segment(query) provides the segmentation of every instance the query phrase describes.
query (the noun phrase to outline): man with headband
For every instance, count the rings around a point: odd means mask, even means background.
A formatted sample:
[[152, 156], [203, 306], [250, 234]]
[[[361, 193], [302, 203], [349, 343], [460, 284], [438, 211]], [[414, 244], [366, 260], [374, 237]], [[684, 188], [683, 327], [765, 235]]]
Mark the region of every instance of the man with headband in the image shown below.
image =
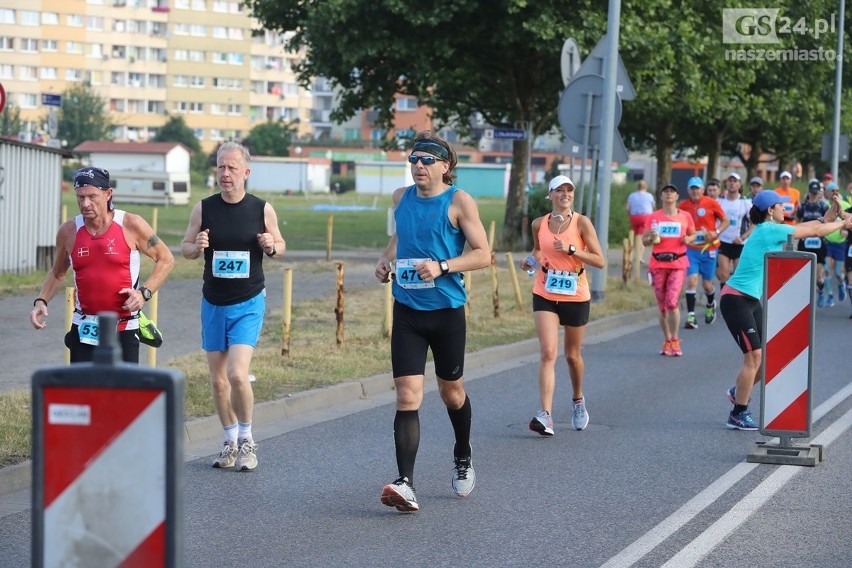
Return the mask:
[[[165, 281], [175, 262], [171, 251], [155, 234], [150, 225], [140, 216], [115, 208], [112, 199], [113, 194], [108, 171], [97, 167], [83, 167], [74, 174], [74, 187], [80, 215], [62, 224], [57, 233], [55, 262], [43, 283], [30, 315], [30, 321], [37, 330], [47, 327], [48, 304], [63, 287], [67, 271], [73, 268], [76, 291], [76, 300], [71, 329], [65, 336], [65, 344], [70, 350], [72, 363], [92, 360], [99, 334], [111, 331], [99, 329], [97, 314], [103, 311], [115, 312], [118, 316], [117, 329], [124, 362], [139, 363], [139, 311]], [[152, 273], [144, 281], [140, 278], [141, 252], [155, 262]]]
[[471, 492], [475, 483], [470, 444], [471, 404], [463, 385], [466, 326], [464, 306], [468, 300], [461, 273], [486, 267], [491, 257], [486, 234], [474, 199], [455, 185], [457, 155], [445, 140], [429, 131], [423, 131], [416, 135], [409, 160], [414, 185], [398, 188], [393, 195], [396, 231], [376, 265], [375, 275], [381, 283], [393, 278], [392, 288], [394, 299], [391, 351], [393, 373], [397, 400], [394, 424], [394, 438], [399, 478], [382, 489], [381, 502], [404, 512], [420, 510], [414, 492], [414, 466], [420, 440], [419, 408], [423, 399], [427, 349], [431, 347], [440, 396], [446, 406], [455, 436], [452, 488], [462, 498]]

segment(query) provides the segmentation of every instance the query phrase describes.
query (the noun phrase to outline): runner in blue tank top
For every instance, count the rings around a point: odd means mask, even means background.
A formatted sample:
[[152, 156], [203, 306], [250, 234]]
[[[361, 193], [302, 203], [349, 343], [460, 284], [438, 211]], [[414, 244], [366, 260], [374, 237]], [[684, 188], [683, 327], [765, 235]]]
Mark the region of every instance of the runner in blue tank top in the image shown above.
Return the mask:
[[457, 154], [446, 141], [429, 131], [417, 133], [409, 159], [414, 185], [397, 189], [393, 195], [396, 231], [378, 262], [375, 272], [378, 281], [385, 283], [391, 278], [394, 301], [391, 347], [392, 367], [397, 396], [394, 437], [399, 478], [382, 489], [381, 502], [402, 511], [419, 511], [413, 485], [415, 461], [420, 439], [419, 408], [423, 399], [427, 349], [431, 349], [441, 398], [445, 404], [455, 433], [453, 490], [460, 497], [468, 496], [475, 484], [470, 445], [471, 405], [463, 384], [466, 325], [464, 310], [466, 295], [461, 272], [483, 268], [490, 263], [490, 252], [485, 231], [475, 202], [471, 196], [454, 185]]

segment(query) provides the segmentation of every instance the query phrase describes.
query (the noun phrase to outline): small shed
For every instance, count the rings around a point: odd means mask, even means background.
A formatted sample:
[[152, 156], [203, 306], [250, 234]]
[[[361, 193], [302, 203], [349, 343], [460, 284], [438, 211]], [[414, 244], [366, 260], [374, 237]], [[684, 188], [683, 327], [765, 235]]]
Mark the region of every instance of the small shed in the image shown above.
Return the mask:
[[180, 142], [126, 143], [95, 141], [87, 141], [74, 148], [73, 153], [87, 155], [89, 164], [107, 169], [110, 173], [115, 203], [137, 203], [167, 205], [188, 205], [191, 193], [190, 182], [190, 163], [191, 151]]
[[61, 202], [62, 158], [71, 156], [65, 151], [0, 137], [0, 273], [22, 274], [51, 268], [54, 259], [56, 233], [61, 222]]
[[252, 156], [250, 164], [250, 172], [247, 184], [247, 189], [252, 192], [261, 192], [284, 193], [290, 192], [319, 193], [328, 193], [330, 189], [331, 169], [329, 160], [315, 160], [308, 158], [273, 157], [267, 156]]

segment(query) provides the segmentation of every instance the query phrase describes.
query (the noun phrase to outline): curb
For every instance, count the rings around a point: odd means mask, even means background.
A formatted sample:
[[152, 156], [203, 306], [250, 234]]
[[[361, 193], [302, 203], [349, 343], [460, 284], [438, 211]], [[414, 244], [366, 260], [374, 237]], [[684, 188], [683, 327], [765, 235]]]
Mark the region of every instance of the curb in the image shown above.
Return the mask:
[[[370, 399], [394, 391], [392, 373], [384, 373], [363, 379], [296, 393], [284, 398], [255, 404], [254, 421], [259, 424], [271, 424], [284, 421], [291, 421], [309, 413], [357, 401]], [[648, 308], [639, 311], [616, 315], [590, 322], [587, 327], [585, 343], [608, 340], [613, 333], [621, 334], [631, 332], [656, 323], [658, 308]], [[538, 351], [537, 337], [519, 342], [486, 348], [466, 355], [465, 368], [466, 374], [520, 357], [537, 355]], [[184, 422], [184, 453], [189, 455], [192, 448], [211, 442], [211, 450], [221, 442], [222, 431], [217, 415]], [[32, 462], [28, 461], [0, 469], [0, 496], [31, 488]], [[434, 372], [430, 361], [427, 365], [427, 375]]]

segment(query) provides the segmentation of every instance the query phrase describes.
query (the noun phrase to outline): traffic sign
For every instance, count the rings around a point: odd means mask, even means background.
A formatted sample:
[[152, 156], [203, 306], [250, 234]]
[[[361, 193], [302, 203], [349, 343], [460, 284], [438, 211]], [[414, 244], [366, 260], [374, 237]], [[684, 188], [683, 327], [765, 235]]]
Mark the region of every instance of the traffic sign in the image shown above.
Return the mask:
[[5, 106], [6, 100], [6, 95], [4, 87], [0, 83], [0, 112], [2, 112]]
[[[583, 62], [580, 68], [574, 75], [575, 78], [586, 75], [598, 75], [603, 76], [607, 50], [606, 37], [606, 33]], [[616, 83], [616, 91], [622, 101], [629, 101], [635, 99], [636, 94], [620, 55], [618, 55], [617, 60]]]
[[[558, 108], [558, 119], [564, 133], [568, 138], [583, 143], [585, 133], [588, 126], [588, 145], [595, 146], [600, 143], [600, 134], [601, 128], [603, 77], [596, 75], [583, 75], [574, 77], [571, 82], [562, 93]], [[622, 108], [620, 98], [616, 97], [615, 102], [615, 125], [620, 121]]]
[[568, 38], [563, 45], [560, 61], [560, 65], [564, 86], [568, 85], [571, 79], [579, 70], [581, 66], [581, 58], [579, 49], [574, 39]]
[[60, 94], [45, 93], [41, 93], [41, 104], [44, 106], [48, 106], [61, 107], [62, 98]]
[[521, 129], [493, 129], [493, 139], [505, 139], [522, 140], [526, 139], [527, 135], [525, 130]]

